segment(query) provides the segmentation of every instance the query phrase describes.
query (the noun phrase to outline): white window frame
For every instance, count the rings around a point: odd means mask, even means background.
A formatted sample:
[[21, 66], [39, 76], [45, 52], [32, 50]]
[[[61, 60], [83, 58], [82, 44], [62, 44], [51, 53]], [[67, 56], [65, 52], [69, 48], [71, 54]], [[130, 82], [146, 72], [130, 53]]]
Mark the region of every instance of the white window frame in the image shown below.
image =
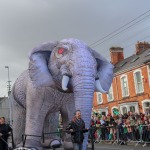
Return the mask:
[[107, 116], [108, 112], [108, 107], [104, 107], [106, 108], [101, 108], [97, 109], [97, 112], [101, 114], [103, 113], [101, 112], [105, 112]]
[[[121, 85], [122, 97], [128, 97], [129, 95], [129, 91], [128, 80], [128, 76], [126, 75], [122, 75], [120, 78]], [[126, 95], [122, 94], [124, 93], [123, 89], [122, 78], [124, 78], [125, 77], [127, 81], [127, 90], [128, 94]]]
[[[114, 100], [113, 91], [112, 84], [109, 90], [109, 93], [107, 94], [107, 98], [108, 102], [110, 102]], [[112, 99], [109, 99], [109, 95], [110, 91], [111, 91], [112, 97]]]
[[[141, 69], [138, 69], [133, 72], [134, 76], [134, 82], [135, 90], [136, 94], [143, 93], [144, 91], [143, 81], [142, 76], [143, 78]], [[141, 78], [142, 87], [142, 91], [137, 91], [137, 84], [136, 75], [134, 75], [138, 72], [140, 72]]]
[[123, 114], [123, 108], [126, 107], [127, 108], [127, 112], [131, 111], [130, 110], [130, 107], [133, 106], [134, 106], [137, 113], [139, 113], [139, 106], [138, 102], [127, 102], [129, 103], [125, 103], [119, 104], [119, 109], [121, 114]]
[[147, 69], [148, 77], [149, 87], [150, 85], [150, 65], [147, 65]]
[[[101, 92], [96, 92], [97, 98], [97, 102], [98, 104], [102, 104], [103, 103], [103, 99], [102, 94]], [[99, 95], [101, 95], [101, 103], [99, 100]]]
[[144, 114], [145, 112], [145, 105], [143, 105], [147, 102], [150, 102], [150, 99], [146, 99], [142, 101], [142, 108]]
[[122, 115], [126, 114], [123, 112], [124, 107], [126, 109], [126, 113], [128, 113], [127, 108], [125, 105], [123, 108], [122, 106]]

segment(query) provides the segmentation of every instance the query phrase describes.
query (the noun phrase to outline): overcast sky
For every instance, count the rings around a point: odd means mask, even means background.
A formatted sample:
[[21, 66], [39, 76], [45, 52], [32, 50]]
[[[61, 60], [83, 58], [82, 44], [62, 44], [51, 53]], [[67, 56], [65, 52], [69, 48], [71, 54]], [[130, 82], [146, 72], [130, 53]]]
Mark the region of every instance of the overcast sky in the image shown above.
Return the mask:
[[[28, 52], [33, 48], [41, 43], [52, 40], [59, 40], [72, 37], [77, 38], [84, 41], [94, 49], [101, 53], [105, 57], [109, 60], [110, 59], [109, 50], [110, 46], [120, 46], [124, 48], [124, 53], [125, 57], [129, 57], [130, 55], [134, 54], [135, 49], [135, 45], [137, 41], [145, 41], [150, 42], [150, 0], [0, 0], [0, 96], [7, 96], [7, 82], [8, 78], [7, 76], [8, 72], [5, 68], [6, 65], [9, 66], [10, 72], [10, 79], [13, 83], [22, 71], [27, 69], [29, 60], [28, 59]], [[110, 36], [106, 36], [112, 33], [113, 32]], [[90, 45], [94, 43], [96, 45]], [[123, 28], [119, 28], [123, 26]], [[96, 43], [94, 42], [99, 41]]]

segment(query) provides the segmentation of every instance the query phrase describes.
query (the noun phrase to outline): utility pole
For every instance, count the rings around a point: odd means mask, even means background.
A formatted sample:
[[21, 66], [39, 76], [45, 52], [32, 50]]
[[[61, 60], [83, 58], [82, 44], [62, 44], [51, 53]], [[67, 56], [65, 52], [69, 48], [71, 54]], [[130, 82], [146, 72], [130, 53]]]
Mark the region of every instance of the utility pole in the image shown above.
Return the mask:
[[8, 90], [8, 95], [9, 105], [10, 113], [9, 111], [10, 119], [10, 125], [12, 125], [12, 108], [10, 96], [11, 92], [11, 86], [10, 81], [11, 83], [9, 73], [9, 66], [5, 66], [5, 67], [8, 71], [8, 82], [7, 80], [8, 84], [7, 86]]

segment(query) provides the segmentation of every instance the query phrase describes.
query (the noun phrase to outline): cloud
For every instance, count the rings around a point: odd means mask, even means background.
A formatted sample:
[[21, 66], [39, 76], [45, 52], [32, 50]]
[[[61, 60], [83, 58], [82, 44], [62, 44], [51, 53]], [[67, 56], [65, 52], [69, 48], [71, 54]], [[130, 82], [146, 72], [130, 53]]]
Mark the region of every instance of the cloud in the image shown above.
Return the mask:
[[[12, 0], [0, 0], [0, 67], [0, 82], [5, 84], [7, 80], [6, 69], [4, 68], [5, 64], [10, 66], [10, 76], [12, 81], [14, 82], [20, 73], [28, 67], [28, 52], [33, 48], [41, 43], [51, 40], [60, 40], [64, 38], [74, 37], [80, 39], [84, 41], [89, 45], [107, 35], [121, 26], [125, 24], [146, 11], [149, 10], [150, 2], [149, 0], [144, 0], [140, 1], [134, 0], [124, 0], [126, 1], [116, 0], [111, 1], [109, 0], [62, 0]], [[131, 46], [124, 50], [126, 56], [131, 55], [134, 51], [134, 46], [137, 40], [138, 39], [142, 39], [147, 34], [136, 35], [136, 37], [132, 38], [128, 41], [123, 41], [144, 28], [149, 25], [149, 21], [145, 19], [142, 23], [112, 39], [99, 45], [93, 48], [101, 53], [110, 60], [109, 52], [109, 48], [114, 45], [121, 46], [126, 46], [132, 44], [132, 48]]]

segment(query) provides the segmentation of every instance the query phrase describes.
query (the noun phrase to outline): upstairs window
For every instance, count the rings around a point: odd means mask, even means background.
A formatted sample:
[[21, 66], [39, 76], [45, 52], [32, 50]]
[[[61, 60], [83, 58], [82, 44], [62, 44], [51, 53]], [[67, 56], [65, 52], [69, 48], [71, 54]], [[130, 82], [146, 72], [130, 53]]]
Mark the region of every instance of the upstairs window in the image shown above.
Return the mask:
[[113, 99], [113, 93], [112, 84], [109, 90], [109, 93], [107, 94], [108, 102], [111, 101], [113, 101], [114, 97]]
[[135, 85], [136, 93], [142, 93], [144, 91], [143, 86], [142, 78], [141, 71], [139, 70], [134, 72], [134, 77]]
[[97, 102], [98, 104], [102, 104], [103, 103], [102, 94], [103, 93], [97, 92], [96, 91], [97, 97]]
[[127, 76], [126, 75], [121, 77], [121, 82], [122, 92], [122, 96], [125, 97], [129, 96], [128, 84], [127, 80]]

